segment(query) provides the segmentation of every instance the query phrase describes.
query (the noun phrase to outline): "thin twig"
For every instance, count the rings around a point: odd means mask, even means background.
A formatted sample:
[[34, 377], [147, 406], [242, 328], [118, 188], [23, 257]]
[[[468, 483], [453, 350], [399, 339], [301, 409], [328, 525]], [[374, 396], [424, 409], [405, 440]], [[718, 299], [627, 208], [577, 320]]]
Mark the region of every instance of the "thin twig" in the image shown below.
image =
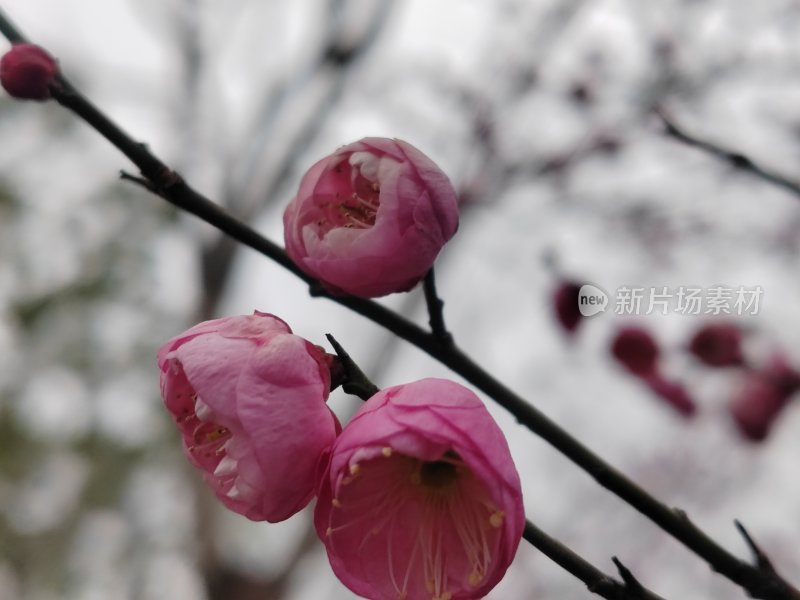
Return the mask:
[[636, 585], [632, 585], [627, 581], [620, 582], [607, 575], [588, 562], [557, 540], [553, 538], [540, 529], [527, 519], [523, 535], [524, 539], [585, 584], [591, 592], [609, 600], [665, 600], [645, 588], [630, 575], [631, 579]]
[[139, 186], [152, 193], [158, 194], [158, 190], [154, 187], [151, 181], [145, 178], [131, 174], [121, 169], [119, 176], [120, 180], [127, 181], [135, 184]]
[[453, 341], [452, 335], [446, 328], [443, 315], [444, 302], [439, 297], [436, 290], [434, 270], [432, 266], [423, 280], [423, 289], [429, 317], [429, 324], [433, 335], [443, 346], [452, 345]]
[[622, 580], [628, 588], [639, 593], [644, 593], [646, 590], [638, 580], [626, 566], [615, 556], [611, 558], [616, 567]]
[[333, 335], [328, 333], [326, 337], [331, 345], [334, 349], [344, 371], [344, 378], [341, 384], [342, 388], [346, 393], [354, 395], [365, 401], [378, 392], [379, 388], [373, 384], [334, 337]]
[[734, 168], [748, 173], [756, 177], [781, 188], [795, 195], [800, 196], [800, 183], [791, 180], [776, 172], [759, 165], [743, 153], [725, 148], [715, 143], [694, 136], [678, 125], [663, 111], [656, 111], [664, 125], [664, 130], [667, 135], [683, 143], [701, 150], [729, 164]]
[[[315, 295], [323, 296], [364, 316], [411, 343], [462, 376], [513, 414], [519, 422], [541, 437], [594, 478], [602, 486], [614, 493], [701, 557], [716, 571], [742, 587], [753, 597], [763, 600], [800, 600], [800, 592], [776, 574], [764, 571], [737, 558], [719, 545], [698, 528], [680, 511], [671, 509], [653, 497], [496, 379], [454, 345], [443, 346], [435, 336], [380, 304], [365, 299], [343, 296], [332, 296], [307, 275], [298, 269], [281, 248], [188, 186], [185, 181], [150, 152], [146, 145], [136, 142], [88, 101], [64, 77], [60, 77], [53, 91], [54, 99], [84, 120], [134, 162], [159, 196], [178, 207], [200, 218], [239, 242], [265, 255], [306, 282]], [[0, 9], [0, 31], [9, 39], [20, 41], [24, 39]]]
[[756, 565], [763, 570], [770, 573], [776, 573], [775, 569], [770, 560], [760, 547], [759, 547], [739, 520], [738, 519], [733, 521], [737, 529], [744, 539], [751, 551]]

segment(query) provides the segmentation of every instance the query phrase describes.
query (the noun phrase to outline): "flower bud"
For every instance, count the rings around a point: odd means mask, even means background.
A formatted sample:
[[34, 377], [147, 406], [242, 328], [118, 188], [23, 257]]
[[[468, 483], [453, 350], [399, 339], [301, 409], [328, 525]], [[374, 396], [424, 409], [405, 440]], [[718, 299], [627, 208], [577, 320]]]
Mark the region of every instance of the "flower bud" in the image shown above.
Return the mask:
[[556, 317], [562, 328], [569, 334], [573, 334], [581, 323], [583, 318], [579, 308], [579, 293], [581, 288], [580, 284], [570, 281], [562, 281], [557, 288], [553, 296], [553, 305]]
[[763, 441], [768, 435], [774, 423], [786, 404], [789, 397], [778, 388], [769, 378], [757, 373], [749, 373], [741, 384], [729, 406], [729, 412], [740, 434], [749, 441], [756, 442]]
[[307, 505], [314, 493], [320, 468], [340, 428], [336, 418], [326, 405], [330, 382], [324, 351], [292, 333], [288, 325], [273, 315], [257, 312], [253, 315], [228, 317], [201, 323], [169, 341], [158, 352], [162, 398], [182, 435], [185, 453], [191, 463], [205, 472], [205, 478], [218, 497], [228, 508], [253, 520], [282, 521]]
[[656, 369], [659, 353], [659, 349], [651, 334], [643, 328], [631, 326], [619, 329], [612, 343], [611, 350], [613, 357], [634, 375], [643, 376], [653, 373]]
[[706, 325], [697, 330], [690, 341], [689, 350], [696, 358], [708, 366], [715, 367], [722, 367], [740, 365], [743, 360], [741, 352], [741, 331], [737, 326], [727, 323], [717, 323]]
[[28, 99], [42, 101], [50, 99], [50, 88], [55, 82], [58, 72], [58, 65], [54, 58], [42, 48], [34, 44], [20, 43], [12, 46], [12, 48], [0, 58], [0, 85], [13, 97], [20, 99]]
[[458, 223], [457, 195], [446, 175], [427, 157], [406, 142], [382, 138], [366, 138], [343, 147], [315, 164], [302, 178], [297, 195], [286, 208], [284, 215], [284, 235], [287, 254], [304, 272], [317, 279], [331, 292], [366, 297], [376, 297], [409, 290], [428, 272], [442, 247], [455, 233]]
[[763, 441], [769, 434], [777, 419], [800, 387], [800, 374], [787, 361], [783, 355], [777, 354], [771, 357], [767, 364], [756, 370], [747, 372], [737, 390], [729, 406], [729, 412], [742, 436], [750, 441], [757, 442]]
[[694, 400], [683, 386], [676, 382], [666, 379], [660, 373], [653, 372], [645, 377], [646, 382], [652, 391], [658, 397], [663, 400], [671, 407], [683, 416], [690, 417], [694, 415], [697, 408]]
[[483, 598], [500, 580], [514, 557], [525, 525], [520, 482], [504, 436], [478, 397], [462, 385], [440, 379], [426, 379], [380, 391], [362, 406], [334, 444], [328, 471], [322, 480], [315, 512], [315, 527], [326, 548], [334, 573], [351, 591], [366, 598], [418, 600]]

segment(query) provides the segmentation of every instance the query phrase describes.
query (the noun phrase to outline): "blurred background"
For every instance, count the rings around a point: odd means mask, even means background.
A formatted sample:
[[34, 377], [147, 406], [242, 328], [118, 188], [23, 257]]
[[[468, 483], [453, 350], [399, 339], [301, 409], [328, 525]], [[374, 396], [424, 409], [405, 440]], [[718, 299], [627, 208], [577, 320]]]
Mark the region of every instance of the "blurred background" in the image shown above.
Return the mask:
[[[437, 262], [437, 280], [456, 341], [489, 370], [670, 506], [679, 506], [726, 547], [746, 558], [747, 549], [731, 523], [739, 517], [788, 579], [800, 585], [800, 405], [789, 397], [759, 436], [750, 435], [731, 403], [750, 403], [753, 414], [769, 413], [751, 382], [777, 360], [800, 367], [800, 197], [665, 135], [658, 108], [691, 133], [747, 155], [790, 179], [800, 177], [800, 1], [639, 0], [299, 0], [291, 3], [250, 0], [2, 0], [2, 8], [31, 38], [59, 58], [65, 74], [119, 124], [183, 174], [192, 185], [276, 241], [282, 240], [281, 214], [306, 168], [337, 147], [368, 135], [404, 138], [427, 153], [450, 175], [462, 199], [461, 230]], [[256, 523], [223, 511], [182, 456], [179, 438], [160, 403], [155, 353], [161, 343], [199, 320], [260, 310], [280, 314], [298, 334], [320, 343], [332, 332], [380, 387], [450, 373], [420, 352], [331, 302], [310, 298], [304, 285], [264, 259], [116, 176], [133, 167], [109, 143], [55, 104], [17, 103], [2, 94], [0, 108], [0, 600], [297, 600], [354, 598], [331, 573], [306, 511], [279, 525]], [[507, 434], [523, 480], [527, 513], [537, 524], [610, 573], [615, 554], [652, 590], [668, 598], [736, 599], [746, 595], [498, 409], [490, 407]], [[762, 287], [758, 314], [729, 314], [724, 322], [741, 333], [746, 367], [710, 368], [691, 356], [686, 345], [706, 318], [679, 314], [615, 315], [612, 294], [622, 286], [676, 290], [682, 286]], [[515, 562], [490, 598], [571, 600], [593, 597], [583, 585], [523, 542]], [[617, 331], [632, 324], [647, 331], [659, 345], [662, 377], [683, 387], [697, 407], [689, 419], [622, 367], [609, 350]], [[568, 332], [554, 313], [553, 293], [566, 281], [592, 282], [612, 295], [612, 307]], [[427, 320], [420, 290], [381, 300], [422, 324]], [[343, 420], [356, 405], [337, 391], [330, 402]]]

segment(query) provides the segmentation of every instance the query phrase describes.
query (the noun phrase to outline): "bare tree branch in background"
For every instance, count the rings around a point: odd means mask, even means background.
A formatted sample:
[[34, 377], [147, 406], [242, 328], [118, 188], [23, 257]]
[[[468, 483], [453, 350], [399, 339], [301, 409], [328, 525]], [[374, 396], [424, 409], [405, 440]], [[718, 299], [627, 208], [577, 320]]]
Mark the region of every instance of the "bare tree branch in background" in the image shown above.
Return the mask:
[[[304, 151], [312, 144], [326, 120], [336, 106], [351, 77], [351, 72], [368, 53], [377, 41], [392, 13], [394, 1], [375, 3], [364, 31], [351, 31], [349, 13], [362, 10], [362, 5], [348, 0], [329, 0], [325, 21], [328, 31], [313, 62], [292, 75], [292, 79], [267, 91], [247, 130], [254, 133], [242, 156], [237, 148], [229, 158], [225, 172], [230, 174], [225, 182], [221, 202], [245, 222], [250, 222], [265, 209], [282, 199], [277, 195], [285, 186], [289, 177], [296, 169]], [[226, 236], [220, 235], [204, 249], [202, 275], [205, 290], [201, 314], [210, 315], [224, 290], [231, 264], [237, 250], [237, 244]], [[288, 121], [300, 100], [311, 96], [316, 99], [306, 111], [307, 118], [291, 120], [298, 125], [289, 142], [273, 143], [273, 130], [277, 124]], [[321, 93], [314, 88], [323, 87]]]

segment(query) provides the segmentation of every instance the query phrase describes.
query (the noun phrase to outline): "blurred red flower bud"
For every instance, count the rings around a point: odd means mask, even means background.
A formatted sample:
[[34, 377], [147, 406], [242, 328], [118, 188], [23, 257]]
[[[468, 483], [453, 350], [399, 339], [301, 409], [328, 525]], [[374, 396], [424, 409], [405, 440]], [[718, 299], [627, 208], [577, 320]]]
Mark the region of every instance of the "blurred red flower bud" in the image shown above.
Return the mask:
[[664, 400], [673, 408], [686, 418], [694, 415], [696, 411], [696, 405], [693, 399], [682, 385], [676, 382], [670, 381], [664, 378], [659, 373], [652, 373], [650, 376], [646, 377], [646, 381], [652, 391], [660, 398]]
[[788, 401], [790, 394], [785, 393], [775, 382], [762, 373], [751, 372], [746, 377], [737, 391], [729, 407], [729, 412], [742, 436], [750, 441], [757, 442], [763, 441], [768, 435], [778, 416]]
[[716, 367], [722, 367], [738, 365], [742, 364], [743, 360], [741, 352], [741, 330], [735, 325], [728, 323], [713, 323], [701, 327], [694, 334], [689, 344], [689, 351], [699, 360], [707, 366]]
[[579, 309], [579, 298], [580, 284], [570, 281], [561, 281], [553, 296], [553, 304], [557, 320], [565, 331], [571, 334], [575, 332], [582, 321], [583, 317]]
[[58, 66], [56, 60], [42, 48], [33, 44], [22, 43], [13, 45], [11, 49], [0, 59], [0, 85], [13, 97], [20, 99], [28, 99], [42, 101], [50, 99], [50, 88], [55, 81], [58, 71]]
[[761, 372], [769, 379], [770, 379], [780, 392], [788, 396], [800, 390], [800, 373], [791, 366], [783, 354], [774, 354]]
[[740, 433], [748, 440], [757, 442], [765, 439], [785, 406], [787, 405], [794, 393], [800, 390], [800, 373], [792, 367], [782, 354], [777, 353], [772, 356], [767, 364], [756, 371], [748, 372], [735, 394], [729, 406], [729, 411]]
[[643, 328], [632, 326], [620, 328], [611, 344], [611, 352], [614, 358], [633, 374], [639, 376], [651, 375], [655, 373], [659, 350], [658, 346], [650, 333]]

